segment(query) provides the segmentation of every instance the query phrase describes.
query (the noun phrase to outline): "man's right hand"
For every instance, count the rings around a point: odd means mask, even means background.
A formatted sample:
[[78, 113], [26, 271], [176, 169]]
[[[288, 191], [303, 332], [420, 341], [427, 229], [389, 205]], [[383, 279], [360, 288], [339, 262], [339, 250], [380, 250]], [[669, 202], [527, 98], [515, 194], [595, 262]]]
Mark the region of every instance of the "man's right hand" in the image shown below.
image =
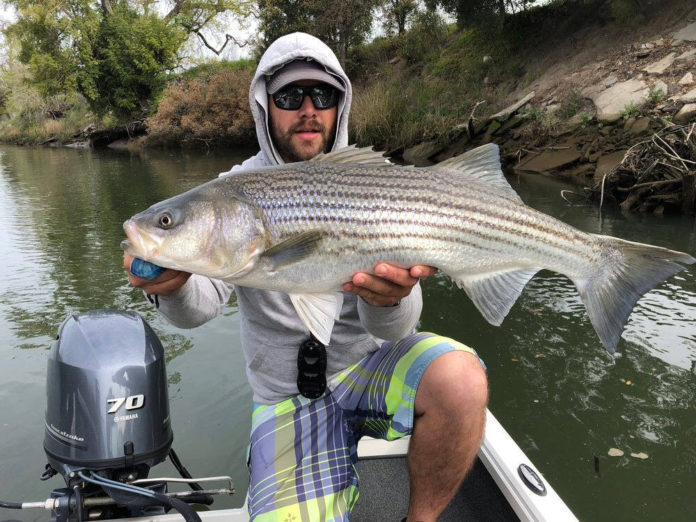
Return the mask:
[[130, 268], [133, 257], [125, 252], [123, 265], [128, 277], [130, 284], [134, 287], [142, 289], [146, 294], [168, 296], [178, 293], [183, 286], [188, 280], [191, 275], [190, 273], [169, 269], [165, 269], [158, 277], [153, 280], [144, 279], [136, 276], [130, 272]]

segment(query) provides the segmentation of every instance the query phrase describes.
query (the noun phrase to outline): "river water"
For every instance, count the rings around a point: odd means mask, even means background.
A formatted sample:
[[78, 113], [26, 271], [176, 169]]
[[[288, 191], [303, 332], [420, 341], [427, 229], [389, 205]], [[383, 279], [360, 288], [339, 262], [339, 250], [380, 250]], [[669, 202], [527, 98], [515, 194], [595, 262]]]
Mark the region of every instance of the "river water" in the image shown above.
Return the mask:
[[[195, 330], [181, 330], [169, 325], [150, 308], [140, 292], [129, 287], [122, 269], [122, 223], [126, 218], [153, 203], [204, 182], [250, 154], [242, 151], [210, 154], [154, 152], [131, 154], [124, 152], [0, 147], [0, 240], [3, 272], [0, 287], [0, 500], [33, 501], [45, 499], [52, 489], [63, 486], [60, 476], [43, 483], [38, 479], [46, 462], [42, 447], [45, 406], [45, 374], [48, 349], [60, 323], [70, 314], [103, 308], [137, 310], [150, 322], [165, 346], [175, 450], [194, 476], [230, 474], [239, 491], [233, 498], [216, 500], [217, 507], [240, 507], [246, 488], [245, 452], [251, 407], [238, 335], [239, 323], [233, 301], [222, 316]], [[543, 271], [531, 281], [501, 327], [488, 326], [464, 294], [442, 275], [424, 281], [425, 305], [421, 328], [454, 337], [476, 348], [488, 365], [491, 395], [490, 409], [582, 521], [696, 521], [696, 268], [690, 268], [662, 284], [639, 301], [630, 318], [615, 359], [605, 353], [587, 319], [573, 285], [563, 276]], [[587, 204], [570, 204], [559, 195], [567, 186], [546, 178], [509, 178], [526, 203], [584, 230], [660, 245], [696, 254], [696, 225], [693, 218], [679, 217], [626, 216]], [[0, 520], [48, 520], [47, 512], [12, 512], [0, 509]], [[155, 475], [177, 475], [168, 462], [155, 468]], [[608, 456], [609, 448], [622, 449], [623, 457]]]

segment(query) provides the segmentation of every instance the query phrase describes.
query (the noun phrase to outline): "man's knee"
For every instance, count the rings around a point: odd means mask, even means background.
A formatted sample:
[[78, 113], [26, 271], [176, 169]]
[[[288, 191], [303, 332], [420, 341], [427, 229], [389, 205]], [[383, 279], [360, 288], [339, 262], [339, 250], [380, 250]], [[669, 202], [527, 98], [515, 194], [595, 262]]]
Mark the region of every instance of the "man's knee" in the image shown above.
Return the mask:
[[479, 358], [470, 352], [460, 351], [452, 351], [443, 354], [436, 358], [425, 371], [416, 395], [415, 414], [419, 415], [430, 409], [440, 410], [449, 415], [469, 414], [479, 411], [485, 410], [488, 398], [488, 387], [486, 373]]

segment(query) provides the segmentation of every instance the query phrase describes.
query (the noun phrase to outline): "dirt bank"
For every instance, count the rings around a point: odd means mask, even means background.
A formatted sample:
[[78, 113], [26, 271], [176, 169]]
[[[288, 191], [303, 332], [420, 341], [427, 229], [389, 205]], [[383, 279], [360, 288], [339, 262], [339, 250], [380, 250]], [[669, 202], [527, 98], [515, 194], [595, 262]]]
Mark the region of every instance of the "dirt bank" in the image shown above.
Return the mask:
[[423, 165], [435, 163], [478, 144], [491, 141], [500, 144], [504, 165], [510, 170], [565, 178], [583, 187], [585, 195], [607, 204], [615, 203], [627, 211], [660, 213], [671, 212], [695, 213], [696, 135], [696, 8], [692, 2], [663, 2], [633, 27], [602, 25], [584, 28], [560, 42], [549, 42], [546, 48], [528, 50], [526, 67], [543, 71], [528, 85], [513, 88], [508, 97], [510, 107], [486, 116], [485, 103], [475, 109], [470, 119], [451, 131], [446, 147], [438, 137], [402, 151], [405, 161]]

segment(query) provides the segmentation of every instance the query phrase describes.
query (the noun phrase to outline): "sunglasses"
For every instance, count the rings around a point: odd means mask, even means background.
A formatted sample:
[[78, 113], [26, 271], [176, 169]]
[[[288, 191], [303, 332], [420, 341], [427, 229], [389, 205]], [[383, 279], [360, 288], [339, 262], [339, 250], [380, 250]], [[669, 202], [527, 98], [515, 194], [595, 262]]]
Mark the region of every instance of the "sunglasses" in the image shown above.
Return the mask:
[[315, 399], [321, 397], [326, 388], [326, 377], [327, 355], [325, 346], [312, 336], [301, 344], [298, 355], [298, 373], [297, 384], [299, 392], [304, 396], [310, 399]]
[[334, 87], [327, 85], [321, 85], [305, 87], [290, 85], [272, 95], [273, 100], [276, 107], [283, 110], [298, 110], [302, 105], [306, 96], [309, 96], [315, 108], [319, 110], [330, 109], [338, 104], [338, 92]]

